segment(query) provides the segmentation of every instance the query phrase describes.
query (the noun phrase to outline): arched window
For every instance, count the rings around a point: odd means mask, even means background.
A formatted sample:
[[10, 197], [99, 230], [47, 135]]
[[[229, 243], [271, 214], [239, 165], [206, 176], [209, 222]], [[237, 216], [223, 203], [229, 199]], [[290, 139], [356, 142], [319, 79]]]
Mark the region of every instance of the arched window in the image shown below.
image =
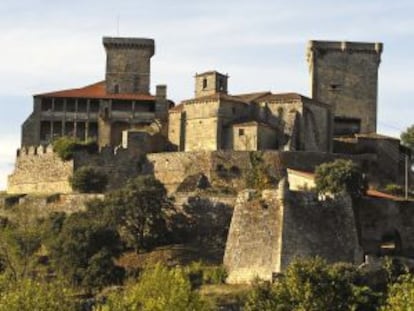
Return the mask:
[[206, 89], [207, 87], [207, 78], [204, 78], [203, 81], [203, 89]]

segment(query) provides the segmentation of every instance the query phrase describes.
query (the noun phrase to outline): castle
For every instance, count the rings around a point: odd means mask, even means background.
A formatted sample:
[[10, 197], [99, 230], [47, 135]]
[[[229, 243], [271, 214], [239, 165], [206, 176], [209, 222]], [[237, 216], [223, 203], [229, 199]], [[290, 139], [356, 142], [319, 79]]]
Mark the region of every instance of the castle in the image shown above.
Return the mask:
[[[378, 73], [382, 50], [382, 43], [310, 41], [307, 50], [312, 96], [308, 97], [297, 93], [275, 94], [269, 91], [244, 94], [228, 94], [229, 79], [227, 75], [214, 71], [195, 74], [195, 96], [176, 105], [167, 98], [167, 86], [157, 85], [155, 95], [150, 94], [150, 62], [155, 50], [153, 39], [103, 37], [103, 43], [107, 54], [105, 80], [80, 88], [35, 95], [33, 112], [22, 125], [22, 147], [18, 150], [15, 171], [9, 176], [7, 192], [11, 194], [56, 193], [73, 193], [68, 178], [79, 168], [87, 165], [98, 166], [109, 176], [108, 190], [115, 189], [123, 185], [127, 179], [142, 174], [154, 174], [166, 187], [170, 194], [177, 194], [197, 176], [202, 175], [213, 188], [231, 187], [234, 191], [241, 191], [236, 199], [224, 260], [230, 272], [230, 280], [237, 282], [249, 281], [257, 275], [267, 280], [275, 273], [283, 270], [293, 257], [320, 255], [331, 261], [362, 262], [362, 254], [380, 254], [382, 243], [393, 241], [394, 250], [405, 256], [413, 256], [414, 242], [411, 237], [414, 229], [414, 221], [402, 218], [409, 203], [394, 200], [378, 203], [383, 205], [381, 217], [370, 210], [378, 198], [365, 198], [365, 205], [357, 210], [346, 197], [325, 203], [303, 190], [306, 181], [302, 174], [313, 172], [316, 165], [339, 158], [347, 158], [359, 163], [374, 183], [383, 180], [401, 182], [401, 155], [407, 152], [397, 139], [376, 134]], [[63, 161], [52, 151], [51, 142], [60, 136], [73, 136], [83, 141], [96, 140], [100, 151], [95, 154], [80, 151], [70, 161]], [[244, 176], [253, 169], [252, 154], [260, 156], [269, 175], [280, 184], [255, 196], [247, 186]]]

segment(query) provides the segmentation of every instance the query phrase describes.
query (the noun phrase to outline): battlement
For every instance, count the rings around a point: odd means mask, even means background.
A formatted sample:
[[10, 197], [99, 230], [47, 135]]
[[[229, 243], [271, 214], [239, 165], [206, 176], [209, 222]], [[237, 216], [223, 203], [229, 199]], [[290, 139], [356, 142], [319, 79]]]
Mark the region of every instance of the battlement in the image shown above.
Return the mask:
[[155, 44], [154, 39], [146, 38], [132, 38], [112, 37], [103, 37], [103, 44], [105, 48], [137, 48], [142, 49], [147, 48], [151, 51], [151, 55], [153, 55], [155, 51]]
[[355, 52], [365, 52], [381, 54], [383, 50], [383, 44], [379, 42], [372, 43], [366, 42], [360, 42], [338, 41], [330, 41], [310, 40], [308, 43], [308, 52], [316, 50], [323, 51], [332, 51]]
[[49, 154], [53, 154], [54, 152], [53, 147], [50, 143], [49, 145], [28, 146], [27, 146], [17, 149], [16, 154], [17, 158], [21, 157], [38, 155]]

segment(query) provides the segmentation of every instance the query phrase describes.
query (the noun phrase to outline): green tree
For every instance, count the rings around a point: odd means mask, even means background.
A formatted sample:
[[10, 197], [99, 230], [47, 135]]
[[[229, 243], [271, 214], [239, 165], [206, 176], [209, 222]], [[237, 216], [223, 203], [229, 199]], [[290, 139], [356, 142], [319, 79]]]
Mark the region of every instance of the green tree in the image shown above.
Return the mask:
[[107, 175], [103, 171], [98, 168], [91, 166], [84, 166], [75, 171], [72, 177], [69, 179], [73, 190], [78, 191], [82, 193], [99, 193], [104, 192], [108, 182]]
[[54, 281], [46, 283], [28, 279], [22, 279], [16, 282], [11, 283], [8, 279], [0, 275], [0, 311], [73, 311], [78, 310], [77, 306], [73, 298], [74, 293], [71, 289], [65, 286], [60, 281]]
[[358, 282], [359, 275], [357, 271], [354, 267], [347, 265], [337, 265], [329, 266], [322, 260], [317, 258], [310, 260], [296, 260], [289, 266], [284, 276], [272, 286], [269, 284], [256, 284], [254, 290], [249, 294], [246, 302], [245, 311], [273, 310], [284, 311], [306, 311], [329, 310], [346, 311], [356, 310], [373, 311], [377, 309], [379, 296], [368, 287]]
[[400, 277], [397, 282], [393, 284], [389, 287], [388, 296], [386, 300], [385, 304], [381, 309], [382, 311], [386, 311], [390, 310], [395, 311], [401, 311], [414, 310], [414, 276], [409, 274], [405, 274]]
[[322, 164], [317, 167], [315, 171], [315, 179], [316, 189], [319, 193], [326, 194], [330, 193], [333, 194], [338, 194], [344, 191], [348, 192], [353, 198], [359, 197], [366, 192], [367, 186], [365, 179], [359, 167], [353, 162], [350, 160], [339, 159], [332, 162]]
[[127, 183], [125, 187], [108, 195], [102, 203], [96, 202], [89, 207], [89, 211], [104, 218], [111, 225], [117, 227], [119, 233], [128, 246], [137, 250], [145, 250], [150, 248], [165, 241], [167, 231], [166, 224], [166, 213], [172, 206], [167, 196], [167, 192], [162, 184], [152, 176], [140, 176]]
[[162, 311], [166, 310], [173, 311], [178, 311], [189, 310], [194, 311], [211, 310], [210, 306], [200, 298], [199, 294], [191, 288], [191, 284], [184, 270], [180, 268], [169, 269], [159, 264], [153, 268], [145, 270], [137, 283], [128, 285], [123, 292], [110, 295], [103, 310], [108, 311], [133, 311], [137, 310], [146, 311]]
[[400, 137], [403, 145], [413, 150], [414, 150], [414, 125], [409, 126], [404, 132], [401, 133]]
[[38, 227], [38, 223], [30, 211], [29, 206], [23, 205], [16, 209], [15, 212], [14, 219], [9, 220], [5, 225], [0, 227], [0, 260], [2, 268], [9, 278], [15, 281], [28, 276], [33, 270], [37, 263], [37, 257], [35, 254], [41, 246], [41, 232]]
[[75, 285], [83, 285], [86, 289], [100, 288], [107, 285], [121, 282], [123, 275], [123, 271], [114, 264], [114, 258], [120, 255], [122, 248], [122, 244], [116, 230], [85, 212], [75, 213], [68, 217], [63, 224], [62, 228], [56, 239], [50, 241], [49, 248], [51, 259], [56, 269], [60, 273]]

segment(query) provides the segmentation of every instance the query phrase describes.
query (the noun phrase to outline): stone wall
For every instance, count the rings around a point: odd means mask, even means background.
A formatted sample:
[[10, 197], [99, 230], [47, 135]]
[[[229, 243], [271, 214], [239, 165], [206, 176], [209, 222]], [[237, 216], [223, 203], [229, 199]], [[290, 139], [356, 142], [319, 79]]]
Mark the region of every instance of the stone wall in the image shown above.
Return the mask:
[[284, 178], [279, 184], [278, 190], [266, 190], [260, 194], [248, 189], [238, 195], [230, 227], [224, 258], [224, 262], [229, 274], [227, 282], [232, 283], [250, 283], [257, 277], [266, 280], [272, 280], [274, 273], [282, 272], [295, 258], [320, 256], [329, 262], [335, 262], [342, 261], [356, 263], [362, 262], [362, 254], [358, 242], [358, 237], [351, 199], [347, 197], [343, 197], [333, 200], [319, 201], [315, 195], [304, 192], [290, 192]]
[[348, 262], [358, 264], [362, 263], [363, 258], [363, 254], [359, 245], [357, 228], [351, 200], [349, 196], [338, 196], [333, 199], [319, 200], [313, 193], [299, 192], [290, 192], [284, 201], [283, 220], [283, 233], [281, 247], [281, 262], [280, 267], [282, 272], [296, 258], [306, 258], [320, 256], [329, 263], [340, 262]]
[[280, 271], [281, 246], [283, 222], [283, 208], [280, 203], [280, 199], [276, 191], [266, 191], [262, 193], [260, 198], [256, 198], [259, 194], [252, 190], [245, 190], [238, 195], [231, 222], [223, 261], [228, 271], [227, 283], [244, 283], [253, 281], [257, 277], [266, 280], [271, 280], [274, 272]]
[[[253, 152], [245, 151], [231, 151], [224, 150], [220, 151], [177, 152], [159, 153], [147, 154], [147, 163], [144, 170], [145, 173], [153, 173], [165, 186], [170, 193], [175, 191], [178, 187], [187, 177], [200, 173], [204, 174], [208, 179], [213, 187], [222, 187], [226, 186], [238, 190], [246, 188], [246, 175], [252, 167], [250, 156]], [[368, 155], [362, 155], [350, 156], [346, 155], [317, 152], [309, 152], [293, 151], [289, 152], [273, 151], [258, 151], [267, 168], [266, 172], [276, 180], [278, 180], [285, 175], [285, 168], [291, 168], [307, 172], [314, 171], [315, 166], [325, 162], [329, 162], [339, 158], [352, 159], [357, 162], [370, 161], [374, 160]]]
[[53, 212], [57, 212], [72, 213], [85, 210], [87, 201], [98, 199], [103, 199], [104, 195], [100, 194], [51, 194], [49, 195], [27, 195], [17, 196], [9, 195], [0, 197], [0, 216], [7, 216], [15, 213], [15, 209], [22, 207], [26, 208], [34, 213], [38, 217], [44, 217]]
[[367, 197], [358, 202], [356, 212], [359, 220], [361, 244], [366, 254], [376, 256], [383, 255], [388, 249], [380, 249], [382, 244], [391, 242], [394, 240], [396, 248], [388, 250], [392, 255], [405, 256], [414, 258], [414, 201], [402, 201], [382, 199], [380, 198]]
[[11, 194], [18, 193], [68, 193], [73, 192], [69, 183], [69, 177], [72, 175], [74, 167], [73, 161], [67, 161], [63, 162], [53, 151], [52, 145], [45, 148], [44, 146], [24, 148], [19, 150], [16, 159], [14, 172], [8, 178], [8, 183], [7, 192]]

